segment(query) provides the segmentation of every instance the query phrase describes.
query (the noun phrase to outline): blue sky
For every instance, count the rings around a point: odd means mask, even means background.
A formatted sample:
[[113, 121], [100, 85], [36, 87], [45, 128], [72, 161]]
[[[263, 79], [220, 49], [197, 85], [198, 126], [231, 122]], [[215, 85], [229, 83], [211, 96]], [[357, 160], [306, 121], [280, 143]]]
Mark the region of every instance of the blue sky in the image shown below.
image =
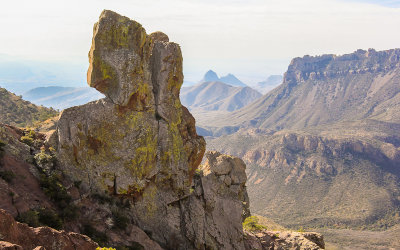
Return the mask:
[[305, 55], [336, 54], [350, 53], [358, 49], [374, 48], [380, 50], [400, 47], [400, 7], [400, 1], [383, 1], [307, 0], [151, 0], [70, 0], [66, 1], [44, 0], [21, 0], [17, 1], [4, 1], [0, 10], [0, 26], [2, 33], [0, 41], [0, 53], [36, 60], [80, 63], [83, 68], [87, 68], [87, 54], [91, 44], [92, 28], [103, 9], [111, 9], [140, 22], [148, 33], [159, 30], [169, 35], [170, 40], [180, 44], [183, 52], [185, 80], [196, 81], [209, 69], [214, 69], [220, 76], [231, 72], [247, 83], [253, 83], [262, 80], [271, 74], [283, 74], [292, 58]]

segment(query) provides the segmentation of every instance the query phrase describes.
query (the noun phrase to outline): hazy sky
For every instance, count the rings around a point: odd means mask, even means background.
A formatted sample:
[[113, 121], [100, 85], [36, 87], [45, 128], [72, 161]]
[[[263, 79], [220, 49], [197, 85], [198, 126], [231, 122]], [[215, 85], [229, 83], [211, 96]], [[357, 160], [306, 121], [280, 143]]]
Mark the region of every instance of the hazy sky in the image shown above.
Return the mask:
[[231, 72], [246, 82], [258, 81], [271, 74], [283, 74], [291, 58], [306, 55], [317, 55], [329, 53], [340, 54], [353, 52], [359, 48], [365, 49], [374, 48], [380, 50], [400, 47], [400, 1], [384, 1], [308, 0], [188, 0], [70, 0], [66, 1], [48, 0], [19, 0], [9, 1], [1, 0], [0, 19], [1, 36], [0, 43], [0, 53], [34, 59], [78, 62], [87, 65], [87, 54], [90, 48], [93, 25], [103, 9], [111, 9], [140, 22], [148, 33], [159, 30], [169, 35], [170, 40], [180, 44], [183, 52], [185, 79], [189, 81], [197, 81], [206, 70], [212, 69], [221, 75]]

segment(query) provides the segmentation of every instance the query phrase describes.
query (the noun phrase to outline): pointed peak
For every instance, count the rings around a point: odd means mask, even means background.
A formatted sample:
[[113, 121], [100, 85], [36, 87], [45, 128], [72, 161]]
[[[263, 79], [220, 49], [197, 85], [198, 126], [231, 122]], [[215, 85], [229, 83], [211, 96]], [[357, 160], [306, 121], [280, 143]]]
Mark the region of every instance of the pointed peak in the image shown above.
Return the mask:
[[200, 81], [203, 82], [218, 81], [219, 79], [218, 75], [214, 72], [214, 71], [210, 70], [206, 72], [202, 80]]
[[245, 87], [248, 86], [241, 81], [234, 75], [230, 73], [220, 78], [220, 81], [230, 85], [235, 86]]

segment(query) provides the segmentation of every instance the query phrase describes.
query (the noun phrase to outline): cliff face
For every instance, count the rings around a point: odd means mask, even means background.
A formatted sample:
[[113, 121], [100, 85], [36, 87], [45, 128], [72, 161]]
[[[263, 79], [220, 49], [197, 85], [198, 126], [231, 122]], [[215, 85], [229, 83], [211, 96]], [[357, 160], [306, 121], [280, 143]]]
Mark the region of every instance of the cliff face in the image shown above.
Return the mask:
[[292, 60], [284, 77], [283, 83], [290, 83], [299, 84], [308, 80], [321, 80], [334, 77], [343, 77], [349, 75], [363, 74], [367, 73], [384, 74], [389, 72], [399, 67], [400, 63], [400, 49], [395, 49], [384, 51], [377, 51], [373, 49], [366, 51], [360, 49], [351, 54], [347, 54], [342, 56], [330, 55], [314, 56], [305, 56], [302, 58], [296, 58]]

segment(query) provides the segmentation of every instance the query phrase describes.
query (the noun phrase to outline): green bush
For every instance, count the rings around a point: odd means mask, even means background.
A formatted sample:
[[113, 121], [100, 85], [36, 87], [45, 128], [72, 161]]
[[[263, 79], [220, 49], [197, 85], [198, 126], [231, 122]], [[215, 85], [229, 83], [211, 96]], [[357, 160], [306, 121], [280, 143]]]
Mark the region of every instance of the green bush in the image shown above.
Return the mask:
[[125, 230], [128, 225], [130, 221], [128, 217], [123, 214], [119, 211], [117, 210], [113, 210], [112, 213], [114, 220], [114, 228], [121, 230]]
[[0, 158], [1, 160], [4, 154], [4, 148], [6, 144], [6, 143], [0, 140]]
[[43, 148], [39, 153], [35, 154], [34, 158], [38, 166], [43, 166], [48, 163], [54, 163], [56, 159], [53, 155], [51, 155], [47, 154], [45, 150]]
[[39, 212], [34, 210], [29, 210], [25, 212], [18, 215], [16, 219], [16, 220], [20, 222], [25, 223], [32, 227], [37, 227], [41, 225], [39, 221]]
[[62, 228], [63, 224], [62, 220], [60, 218], [56, 212], [50, 209], [45, 208], [41, 208], [38, 212], [39, 222], [44, 225], [48, 226], [52, 228], [58, 229], [58, 230]]
[[255, 216], [248, 216], [243, 223], [243, 228], [248, 231], [252, 232], [256, 231], [260, 231], [266, 229], [267, 229], [267, 227], [258, 223], [259, 221], [259, 219]]
[[55, 202], [60, 210], [59, 216], [65, 221], [72, 221], [78, 217], [78, 209], [75, 205], [71, 204], [72, 197], [68, 193], [65, 187], [62, 185], [60, 176], [56, 174], [53, 174], [49, 176], [42, 174], [40, 180], [40, 185], [43, 190], [48, 197]]
[[302, 233], [305, 232], [303, 225], [302, 227], [301, 225], [297, 231]]
[[28, 130], [24, 132], [24, 136], [23, 136], [20, 138], [21, 142], [22, 142], [30, 146], [33, 146], [34, 144], [35, 139], [36, 135], [35, 131], [32, 130]]
[[20, 138], [21, 142], [22, 142], [30, 146], [34, 145], [33, 144], [34, 139], [28, 136], [23, 136]]
[[96, 199], [100, 204], [104, 204], [106, 203], [111, 204], [113, 203], [113, 199], [109, 196], [105, 194], [103, 195], [99, 193], [95, 193], [91, 195], [91, 198]]
[[97, 231], [96, 229], [89, 224], [87, 224], [83, 226], [83, 230], [82, 233], [90, 237], [90, 238], [101, 246], [103, 246], [108, 243], [108, 238], [106, 234], [102, 232]]
[[33, 210], [29, 210], [19, 215], [16, 219], [20, 222], [25, 223], [32, 227], [47, 226], [57, 229], [61, 229], [63, 225], [63, 223], [56, 212], [50, 209], [46, 208], [39, 208], [41, 209]]
[[15, 178], [15, 174], [12, 171], [8, 170], [3, 170], [5, 171], [0, 171], [0, 178], [4, 179], [7, 183], [9, 183]]
[[48, 196], [60, 206], [60, 208], [64, 208], [70, 203], [71, 199], [70, 195], [67, 192], [64, 186], [62, 185], [60, 176], [56, 174], [53, 174], [49, 176], [42, 174], [40, 180], [40, 185], [44, 191], [47, 196]]

